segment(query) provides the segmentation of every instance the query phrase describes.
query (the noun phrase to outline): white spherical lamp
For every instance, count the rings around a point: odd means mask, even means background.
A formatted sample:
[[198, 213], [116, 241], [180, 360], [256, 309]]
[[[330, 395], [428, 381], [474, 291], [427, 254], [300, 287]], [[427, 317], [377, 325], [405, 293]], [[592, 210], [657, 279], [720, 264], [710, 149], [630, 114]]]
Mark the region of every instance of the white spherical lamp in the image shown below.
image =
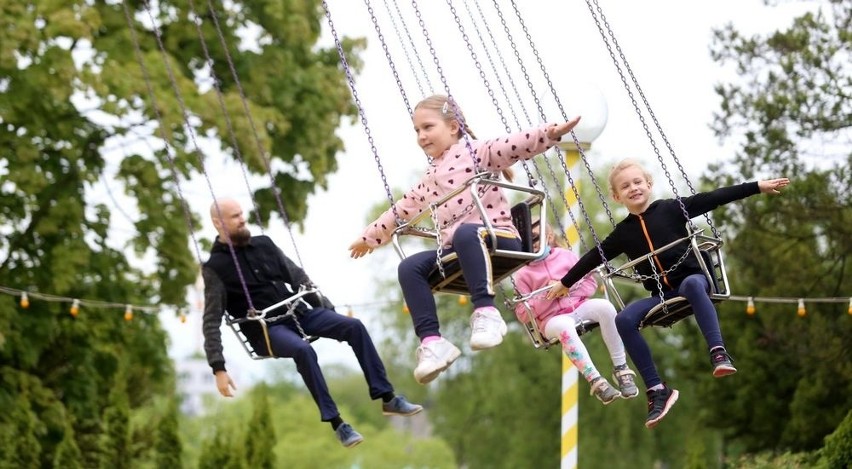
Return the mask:
[[575, 127], [574, 132], [577, 138], [581, 143], [590, 144], [600, 136], [606, 125], [608, 118], [608, 106], [603, 94], [598, 86], [590, 82], [580, 82], [568, 84], [560, 84], [566, 87], [560, 96], [560, 100], [566, 113], [569, 118], [579, 115], [581, 119], [580, 123]]

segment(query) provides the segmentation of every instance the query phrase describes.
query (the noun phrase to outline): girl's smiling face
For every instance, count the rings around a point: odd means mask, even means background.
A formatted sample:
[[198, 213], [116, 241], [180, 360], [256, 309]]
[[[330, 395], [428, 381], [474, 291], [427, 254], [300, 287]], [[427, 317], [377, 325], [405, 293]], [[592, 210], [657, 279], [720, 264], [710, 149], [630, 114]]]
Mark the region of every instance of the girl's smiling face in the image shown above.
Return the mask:
[[641, 214], [646, 210], [651, 201], [651, 184], [648, 180], [643, 169], [637, 166], [628, 166], [613, 176], [612, 181], [612, 195], [614, 200], [624, 205], [632, 214]]

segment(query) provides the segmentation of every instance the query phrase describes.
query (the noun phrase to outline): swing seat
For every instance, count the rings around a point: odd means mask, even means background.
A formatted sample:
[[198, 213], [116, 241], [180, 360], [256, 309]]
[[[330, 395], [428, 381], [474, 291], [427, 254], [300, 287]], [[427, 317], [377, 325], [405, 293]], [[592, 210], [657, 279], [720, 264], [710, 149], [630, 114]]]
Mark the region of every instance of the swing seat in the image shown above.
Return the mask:
[[[247, 353], [254, 360], [260, 360], [276, 357], [272, 352], [267, 325], [290, 316], [298, 323], [296, 307], [301, 304], [311, 308], [310, 304], [301, 299], [307, 294], [320, 294], [316, 288], [308, 288], [301, 286], [298, 292], [292, 296], [260, 311], [248, 311], [244, 317], [236, 317], [226, 312], [225, 317], [225, 322], [233, 331]], [[256, 347], [249, 336], [243, 329], [244, 325], [254, 324], [260, 327], [261, 334], [257, 339], [262, 339], [264, 347]], [[268, 313], [282, 307], [288, 308], [283, 314], [267, 317]], [[310, 342], [316, 341], [319, 337], [303, 334], [303, 340]]]
[[[513, 184], [498, 180], [490, 179], [490, 173], [482, 173], [474, 177], [442, 199], [432, 204], [430, 208], [436, 207], [453, 198], [464, 190], [470, 190], [475, 205], [478, 209], [486, 231], [491, 240], [489, 259], [493, 285], [498, 283], [526, 264], [542, 255], [544, 251], [543, 245], [535, 253], [533, 247], [535, 243], [533, 228], [546, 223], [546, 200], [544, 192], [537, 189]], [[518, 251], [496, 249], [497, 243], [497, 235], [486, 214], [481, 202], [478, 189], [479, 185], [493, 185], [529, 194], [529, 198], [511, 207], [511, 214], [514, 224], [520, 234], [522, 249]], [[459, 263], [457, 254], [453, 252], [441, 257], [440, 261], [443, 268], [443, 276], [437, 264], [429, 274], [429, 282], [433, 293], [449, 293], [467, 296], [470, 292]], [[416, 226], [420, 223], [430, 219], [431, 210], [425, 211], [407, 223], [398, 227], [393, 234], [393, 243], [401, 258], [406, 258], [399, 242], [399, 235], [412, 235], [437, 239], [437, 233]]]
[[[542, 334], [535, 320], [531, 319], [523, 323], [525, 331], [527, 332], [533, 346], [537, 349], [541, 348], [548, 350], [551, 346], [559, 344], [559, 338], [548, 338]], [[592, 331], [600, 326], [598, 322], [586, 319], [579, 322], [574, 326], [578, 336], [582, 336], [587, 333]]]
[[[640, 328], [656, 326], [661, 327], [670, 327], [677, 322], [693, 314], [691, 306], [685, 297], [677, 296], [667, 300], [651, 309], [640, 323]], [[708, 244], [698, 247], [700, 255], [702, 269], [707, 277], [710, 287], [710, 300], [716, 304], [727, 298], [727, 294], [720, 294], [720, 275], [721, 253], [719, 249], [721, 242], [717, 246]]]
[[[612, 281], [614, 277], [637, 279], [633, 276], [626, 275], [625, 271], [633, 268], [641, 262], [651, 262], [654, 256], [683, 242], [689, 242], [691, 246], [691, 254], [696, 256], [701, 269], [707, 279], [710, 286], [710, 292], [709, 296], [714, 305], [730, 297], [729, 285], [721, 249], [723, 243], [721, 239], [704, 235], [699, 231], [695, 232], [641, 257], [625, 264], [615, 271], [605, 275], [605, 283], [608, 290], [612, 293], [621, 309], [625, 308], [624, 304]], [[693, 314], [692, 307], [684, 296], [677, 296], [668, 299], [652, 308], [640, 323], [639, 328], [652, 327], [670, 327], [679, 321]]]
[[[506, 301], [506, 307], [514, 312], [516, 304], [522, 303], [527, 312], [527, 321], [521, 322], [535, 350], [542, 348], [546, 350], [552, 346], [559, 344], [559, 338], [547, 338], [539, 328], [537, 321], [535, 321], [532, 309], [528, 301], [531, 297], [541, 293], [544, 290], [536, 290], [527, 295], [514, 298]], [[599, 327], [599, 323], [591, 320], [583, 320], [574, 325], [578, 336], [581, 336]]]

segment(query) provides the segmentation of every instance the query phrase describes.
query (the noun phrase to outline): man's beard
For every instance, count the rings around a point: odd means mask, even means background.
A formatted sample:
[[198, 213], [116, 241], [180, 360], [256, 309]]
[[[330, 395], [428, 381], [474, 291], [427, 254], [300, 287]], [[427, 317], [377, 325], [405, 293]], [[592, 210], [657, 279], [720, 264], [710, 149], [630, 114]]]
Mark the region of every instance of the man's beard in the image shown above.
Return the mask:
[[234, 232], [230, 234], [230, 242], [235, 246], [243, 246], [247, 245], [251, 237], [251, 233], [248, 229], [243, 227], [238, 229]]

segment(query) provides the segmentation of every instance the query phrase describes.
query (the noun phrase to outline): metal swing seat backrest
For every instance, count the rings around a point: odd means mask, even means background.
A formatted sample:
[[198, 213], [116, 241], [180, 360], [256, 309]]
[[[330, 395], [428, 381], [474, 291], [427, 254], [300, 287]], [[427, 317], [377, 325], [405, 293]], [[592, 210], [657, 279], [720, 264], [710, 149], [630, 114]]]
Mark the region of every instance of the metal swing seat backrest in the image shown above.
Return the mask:
[[[721, 249], [724, 243], [720, 238], [703, 235], [701, 231], [695, 231], [686, 236], [674, 241], [639, 258], [629, 261], [618, 268], [604, 275], [606, 289], [615, 300], [619, 310], [623, 310], [625, 305], [615, 286], [614, 279], [625, 279], [635, 282], [641, 282], [641, 278], [634, 270], [637, 265], [646, 262], [654, 262], [653, 257], [682, 243], [689, 243], [690, 247], [689, 255], [695, 256], [700, 267], [710, 286], [710, 298], [713, 303], [718, 303], [730, 297], [729, 284]], [[640, 323], [639, 328], [652, 327], [669, 327], [681, 320], [693, 314], [692, 307], [684, 296], [675, 296], [664, 301], [655, 306], [648, 312]]]
[[[319, 338], [305, 334], [298, 321], [296, 308], [301, 304], [311, 310], [312, 306], [302, 298], [310, 294], [320, 294], [318, 289], [302, 285], [296, 294], [288, 298], [261, 310], [248, 310], [245, 317], [236, 317], [226, 312], [225, 321], [235, 334], [248, 355], [254, 360], [259, 360], [276, 357], [273, 353], [268, 331], [268, 325], [289, 317], [294, 319], [304, 341], [312, 342]], [[260, 326], [266, 349], [266, 353], [256, 348], [242, 330], [241, 325], [254, 323]], [[282, 308], [286, 308], [285, 312], [269, 317], [269, 313]]]
[[[544, 192], [536, 188], [514, 184], [492, 178], [492, 173], [479, 173], [439, 200], [431, 204], [429, 208], [407, 222], [398, 226], [392, 235], [392, 242], [397, 252], [403, 260], [406, 256], [401, 245], [400, 236], [409, 235], [439, 240], [436, 228], [423, 228], [422, 224], [429, 222], [433, 210], [466, 190], [471, 192], [474, 207], [478, 212], [491, 242], [489, 260], [493, 284], [497, 284], [517, 270], [543, 254], [544, 250], [542, 245], [537, 252], [532, 249], [536, 242], [533, 228], [546, 225], [546, 198]], [[487, 215], [479, 194], [482, 186], [493, 186], [528, 194], [525, 200], [514, 205], [511, 209], [513, 222], [520, 234], [523, 249], [519, 251], [497, 249], [497, 233]], [[429, 282], [434, 293], [439, 292], [466, 295], [470, 293], [456, 253], [452, 252], [440, 257], [441, 266], [435, 265], [429, 276]]]

